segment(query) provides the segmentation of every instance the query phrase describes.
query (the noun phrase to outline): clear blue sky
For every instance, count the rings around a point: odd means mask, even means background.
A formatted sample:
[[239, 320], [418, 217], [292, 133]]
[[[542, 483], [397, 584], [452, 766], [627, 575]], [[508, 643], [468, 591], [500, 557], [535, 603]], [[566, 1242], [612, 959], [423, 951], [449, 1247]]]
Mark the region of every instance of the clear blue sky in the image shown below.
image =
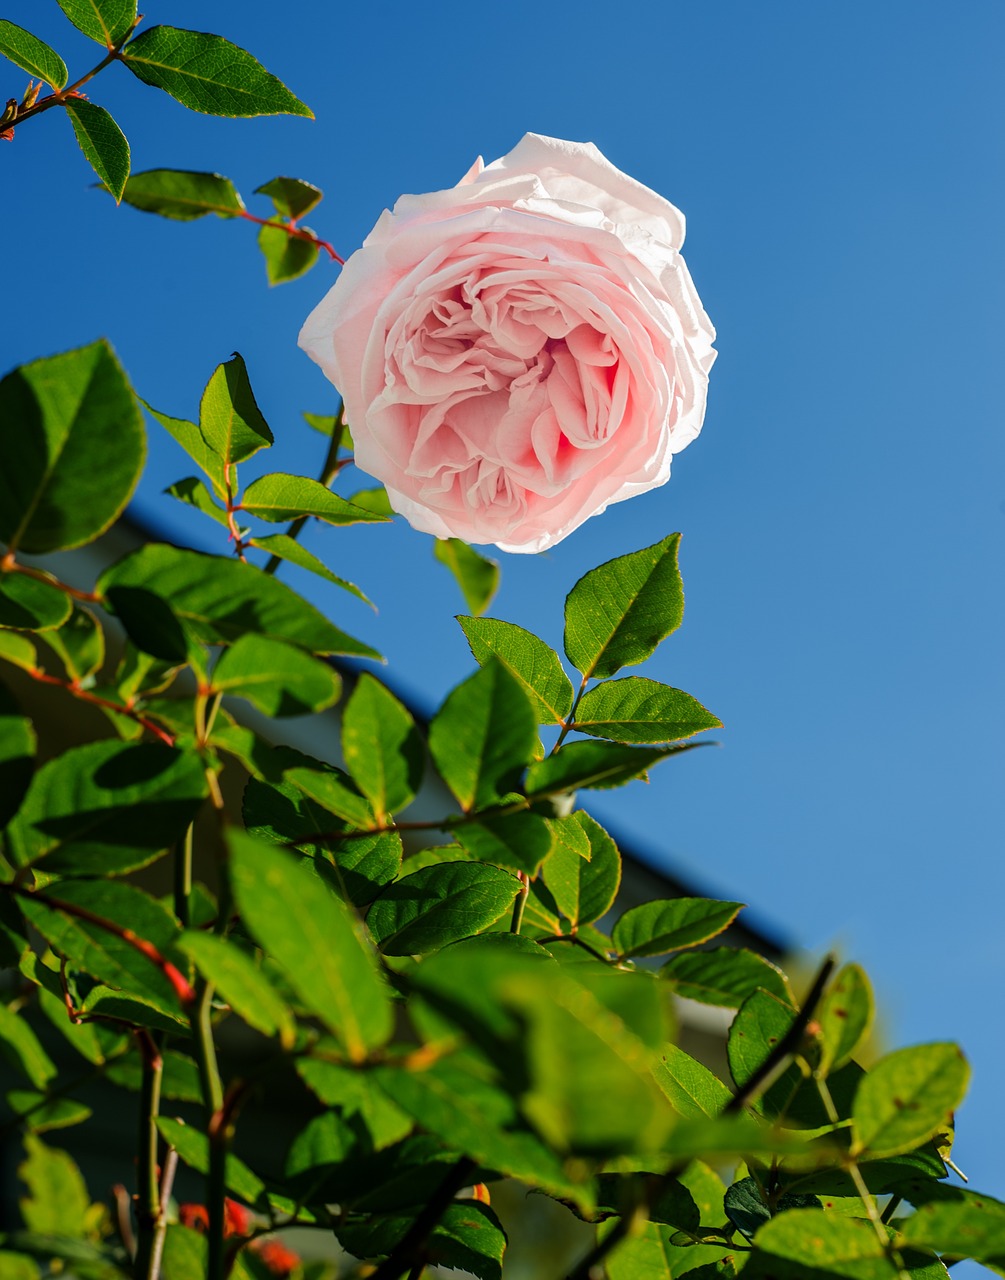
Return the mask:
[[[544, 557], [507, 557], [496, 613], [560, 642], [562, 596], [587, 567], [680, 529], [688, 615], [646, 672], [694, 693], [724, 720], [723, 750], [695, 753], [597, 806], [598, 815], [705, 887], [748, 901], [760, 917], [816, 953], [834, 944], [872, 972], [892, 1043], [958, 1038], [974, 1062], [975, 1088], [962, 1116], [957, 1158], [979, 1187], [1005, 1197], [1000, 1156], [1005, 1110], [1000, 1078], [1003, 967], [1001, 554], [1005, 533], [1005, 456], [1002, 416], [1004, 10], [998, 0], [759, 4], [532, 2], [349, 6], [304, 0], [284, 10], [262, 0], [148, 0], [146, 21], [217, 30], [251, 50], [313, 106], [318, 118], [230, 122], [194, 116], [115, 67], [95, 84], [93, 98], [115, 111], [133, 145], [134, 166], [215, 169], [233, 176], [245, 195], [279, 172], [311, 179], [327, 193], [311, 224], [347, 254], [397, 194], [451, 185], [479, 153], [492, 160], [528, 130], [597, 143], [613, 162], [673, 200], [689, 218], [685, 256], [720, 337], [704, 433], [678, 460], [668, 487], [607, 512]], [[184, 227], [121, 209], [93, 190], [66, 121], [50, 113], [3, 145], [5, 367], [108, 334], [142, 395], [171, 414], [190, 415], [213, 365], [240, 349], [279, 441], [267, 469], [317, 468], [319, 439], [298, 423], [300, 410], [331, 411], [332, 391], [294, 344], [301, 322], [335, 276], [325, 265], [298, 283], [268, 291], [250, 227], [211, 220]], [[385, 650], [393, 677], [429, 708], [469, 666], [454, 583], [432, 564], [428, 538], [398, 528], [310, 534], [310, 546], [379, 601], [378, 619], [338, 594], [320, 596], [344, 625]], [[194, 537], [198, 521], [159, 492], [189, 469], [174, 445], [155, 436], [137, 512], [180, 537]], [[88, 66], [94, 49], [48, 0], [10, 0], [3, 13], [57, 45], [73, 70]], [[23, 76], [5, 70], [4, 98], [20, 92]]]

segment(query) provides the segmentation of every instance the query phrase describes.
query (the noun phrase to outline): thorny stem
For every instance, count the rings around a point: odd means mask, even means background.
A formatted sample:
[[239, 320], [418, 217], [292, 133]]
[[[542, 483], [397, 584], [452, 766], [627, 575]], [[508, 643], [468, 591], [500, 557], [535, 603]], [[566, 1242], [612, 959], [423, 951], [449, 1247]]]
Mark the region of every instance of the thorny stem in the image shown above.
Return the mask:
[[[320, 483], [328, 487], [343, 465], [338, 461], [337, 456], [345, 430], [345, 409], [343, 404], [340, 408], [335, 422], [328, 449], [319, 477]], [[286, 536], [297, 540], [309, 517], [301, 516], [292, 521], [286, 531]], [[282, 557], [272, 555], [264, 568], [265, 573], [273, 575], [282, 563]]]
[[20, 125], [32, 117], [42, 113], [55, 106], [63, 106], [68, 98], [79, 96], [80, 89], [113, 62], [121, 59], [121, 50], [130, 38], [144, 16], [138, 14], [129, 29], [114, 46], [109, 47], [108, 53], [99, 63], [74, 83], [61, 90], [57, 90], [17, 115], [10, 125]]
[[82, 920], [117, 937], [143, 955], [161, 971], [172, 986], [183, 1004], [190, 1005], [195, 1001], [196, 993], [184, 975], [150, 942], [138, 936], [130, 929], [96, 914], [78, 904], [47, 896], [9, 882], [0, 888], [23, 898], [41, 903], [48, 908]]

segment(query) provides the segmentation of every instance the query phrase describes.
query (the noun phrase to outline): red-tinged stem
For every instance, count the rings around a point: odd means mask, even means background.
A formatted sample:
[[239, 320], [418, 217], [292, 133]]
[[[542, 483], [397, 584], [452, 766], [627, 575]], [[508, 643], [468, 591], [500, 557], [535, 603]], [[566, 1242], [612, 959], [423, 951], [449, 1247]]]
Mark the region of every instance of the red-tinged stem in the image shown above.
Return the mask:
[[234, 513], [240, 509], [240, 505], [234, 502], [232, 479], [232, 466], [229, 462], [224, 465], [224, 477], [226, 488], [226, 512], [230, 538], [234, 544], [236, 554], [241, 561], [245, 563], [244, 546], [240, 531], [234, 518]]
[[59, 590], [74, 599], [87, 603], [103, 603], [103, 598], [98, 593], [81, 590], [61, 581], [50, 574], [43, 571], [16, 561], [13, 550], [9, 550], [0, 560], [0, 573], [13, 572], [35, 579]]
[[107, 54], [99, 63], [74, 83], [43, 98], [17, 115], [11, 124], [20, 125], [32, 117], [57, 106], [64, 106], [67, 99], [80, 96], [79, 90], [87, 83], [113, 62], [119, 60], [121, 49], [131, 37], [136, 27], [143, 18], [139, 14], [129, 29], [114, 46], [110, 46]]
[[172, 986], [183, 1004], [192, 1005], [196, 999], [196, 992], [184, 976], [158, 949], [154, 944], [140, 937], [130, 929], [98, 915], [84, 907], [12, 884], [6, 884], [0, 887], [20, 897], [39, 902], [51, 909], [82, 920], [115, 936], [143, 955], [161, 971]]
[[318, 237], [311, 232], [298, 227], [292, 222], [278, 221], [262, 218], [243, 210], [237, 216], [258, 225], [272, 227], [285, 233], [292, 238], [303, 240], [328, 253], [331, 259], [343, 265], [345, 261], [334, 249], [330, 243]]
[[62, 688], [80, 700], [125, 716], [133, 720], [168, 746], [175, 746], [175, 737], [151, 720], [132, 709], [84, 690], [76, 681], [68, 681], [51, 675], [37, 668], [26, 669], [28, 675], [39, 682]]

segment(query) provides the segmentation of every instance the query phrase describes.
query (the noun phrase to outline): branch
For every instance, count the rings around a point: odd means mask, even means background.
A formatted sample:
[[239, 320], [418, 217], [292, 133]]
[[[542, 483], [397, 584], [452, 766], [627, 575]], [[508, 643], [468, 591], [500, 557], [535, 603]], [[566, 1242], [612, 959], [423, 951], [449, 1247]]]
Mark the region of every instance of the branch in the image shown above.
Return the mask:
[[[339, 410], [333, 430], [325, 460], [320, 473], [319, 482], [328, 487], [341, 468], [341, 464], [337, 459], [337, 455], [345, 429], [345, 408], [343, 403]], [[285, 535], [296, 540], [307, 522], [308, 516], [297, 517], [287, 528]], [[282, 557], [272, 555], [264, 568], [264, 572], [273, 575], [282, 563]]]
[[398, 1280], [402, 1273], [411, 1268], [419, 1261], [423, 1248], [457, 1193], [464, 1185], [476, 1167], [476, 1162], [465, 1156], [449, 1170], [436, 1190], [399, 1243], [371, 1275], [370, 1280]]
[[176, 740], [174, 736], [155, 722], [127, 705], [117, 703], [85, 690], [76, 680], [65, 680], [51, 675], [38, 668], [25, 668], [28, 675], [36, 681], [62, 688], [77, 699], [106, 710], [110, 710], [133, 720], [168, 746], [173, 747]]

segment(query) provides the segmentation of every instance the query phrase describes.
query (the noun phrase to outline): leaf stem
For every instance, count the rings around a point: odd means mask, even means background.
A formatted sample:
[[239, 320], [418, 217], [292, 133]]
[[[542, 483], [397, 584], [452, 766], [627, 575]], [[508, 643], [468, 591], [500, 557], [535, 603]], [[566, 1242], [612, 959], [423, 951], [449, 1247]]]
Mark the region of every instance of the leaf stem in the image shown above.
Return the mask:
[[192, 888], [194, 839], [194, 823], [190, 823], [183, 838], [176, 847], [174, 866], [174, 912], [183, 929], [189, 929], [191, 918], [190, 899]]
[[13, 546], [9, 548], [0, 560], [0, 573], [14, 572], [42, 582], [60, 591], [74, 599], [87, 603], [103, 604], [103, 597], [97, 593], [81, 590], [63, 582], [47, 572], [25, 564], [16, 560]]
[[214, 1041], [211, 1017], [212, 1012], [213, 984], [200, 981], [198, 998], [189, 1015], [198, 1070], [209, 1148], [209, 1164], [206, 1201], [209, 1215], [207, 1280], [225, 1280], [224, 1205], [226, 1185], [226, 1142], [221, 1140], [221, 1117], [224, 1107], [224, 1096]]
[[575, 726], [575, 715], [581, 700], [584, 694], [590, 677], [584, 674], [579, 688], [576, 694], [568, 716], [562, 723], [562, 728], [550, 754], [554, 755], [562, 745], [567, 735]]
[[521, 929], [523, 919], [530, 888], [530, 879], [527, 873], [523, 871], [517, 871], [517, 877], [520, 883], [520, 889], [515, 900], [510, 929], [511, 934], [519, 934]]
[[237, 216], [260, 226], [268, 226], [282, 231], [292, 238], [303, 240], [327, 252], [332, 260], [344, 266], [345, 260], [334, 249], [332, 245], [308, 230], [297, 227], [294, 222], [282, 220], [261, 218], [250, 213], [246, 210], [242, 210]]

